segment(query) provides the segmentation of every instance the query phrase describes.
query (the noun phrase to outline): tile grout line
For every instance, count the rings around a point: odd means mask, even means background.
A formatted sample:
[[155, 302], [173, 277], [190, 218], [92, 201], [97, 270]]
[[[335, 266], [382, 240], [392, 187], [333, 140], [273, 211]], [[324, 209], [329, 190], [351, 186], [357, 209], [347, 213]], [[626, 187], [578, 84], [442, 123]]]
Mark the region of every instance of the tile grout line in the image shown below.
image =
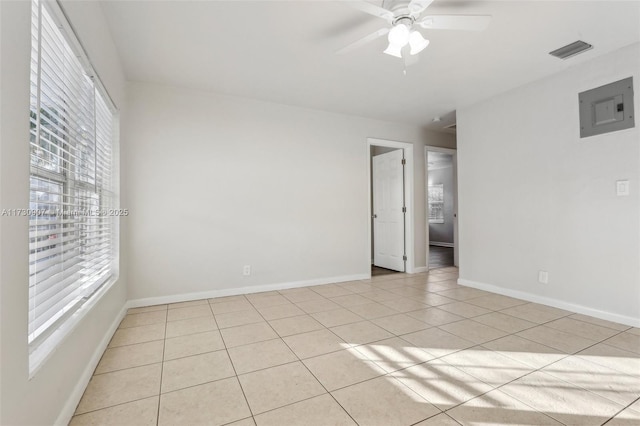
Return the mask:
[[[166, 342], [167, 326], [167, 321], [165, 321], [164, 328], [164, 336], [162, 348], [162, 358], [160, 374], [160, 383], [158, 397], [158, 406], [156, 416], [156, 426], [159, 426], [160, 412], [161, 407], [162, 389], [162, 383], [164, 367]], [[166, 319], [168, 319], [168, 308], [166, 314]]]
[[[250, 405], [244, 389], [241, 382], [232, 358], [229, 353], [229, 349], [222, 333], [219, 328], [218, 331], [222, 340], [227, 356], [234, 372], [236, 381], [240, 387], [243, 397], [251, 415], [251, 417], [255, 425], [255, 420], [253, 410]], [[213, 312], [213, 308], [210, 303], [208, 303], [213, 316], [217, 328], [219, 326], [215, 317], [215, 313]]]
[[156, 398], [156, 395], [151, 395], [153, 396], [149, 396], [140, 398], [131, 399], [133, 400], [118, 403], [105, 407], [99, 408], [84, 412], [80, 414], [75, 414], [71, 417], [78, 417], [97, 412], [101, 411], [115, 407], [121, 406], [135, 402], [137, 402], [152, 398]]
[[[453, 421], [457, 424], [462, 426], [462, 424], [457, 421], [457, 420], [450, 416], [444, 411], [440, 411], [440, 413], [435, 414], [426, 418], [422, 419], [417, 422], [411, 424], [410, 426], [415, 426], [425, 421], [433, 418], [440, 415], [443, 415], [447, 417]], [[436, 407], [438, 410], [440, 409]]]
[[640, 397], [638, 397], [627, 405], [617, 412], [610, 418], [602, 424], [603, 426], [610, 422], [612, 420], [617, 416], [627, 409], [628, 409], [634, 404], [639, 401], [640, 401]]
[[94, 373], [92, 377], [96, 377], [101, 376], [108, 374], [130, 370], [142, 367], [145, 367], [153, 365], [161, 364], [163, 363], [162, 359], [161, 361], [148, 363], [146, 364], [142, 364], [124, 368], [117, 369], [100, 373]]

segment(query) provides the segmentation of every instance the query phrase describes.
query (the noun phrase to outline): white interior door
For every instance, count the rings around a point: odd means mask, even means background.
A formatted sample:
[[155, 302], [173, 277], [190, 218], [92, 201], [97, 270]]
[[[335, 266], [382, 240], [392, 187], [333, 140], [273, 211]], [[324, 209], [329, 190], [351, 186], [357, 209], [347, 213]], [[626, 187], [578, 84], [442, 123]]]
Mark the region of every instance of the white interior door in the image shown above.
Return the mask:
[[454, 192], [454, 201], [453, 223], [454, 229], [454, 266], [459, 267], [459, 255], [458, 232], [458, 197], [457, 174], [457, 153], [455, 150], [452, 155], [453, 156]]
[[374, 265], [385, 268], [398, 271], [405, 271], [404, 250], [404, 193], [403, 151], [399, 149], [385, 154], [378, 155], [373, 157], [373, 209], [374, 231]]

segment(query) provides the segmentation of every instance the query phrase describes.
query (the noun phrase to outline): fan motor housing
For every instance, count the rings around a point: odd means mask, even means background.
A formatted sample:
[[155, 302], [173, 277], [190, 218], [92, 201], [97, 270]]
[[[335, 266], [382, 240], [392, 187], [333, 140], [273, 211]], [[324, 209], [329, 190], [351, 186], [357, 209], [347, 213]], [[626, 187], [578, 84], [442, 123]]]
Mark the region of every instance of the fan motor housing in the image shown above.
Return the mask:
[[392, 11], [397, 18], [404, 16], [411, 17], [410, 11], [408, 6], [409, 6], [410, 1], [406, 0], [384, 0], [382, 6], [385, 9]]
[[399, 16], [394, 19], [393, 24], [395, 26], [399, 24], [403, 24], [407, 26], [409, 28], [411, 28], [416, 19], [411, 16], [401, 15], [403, 16]]

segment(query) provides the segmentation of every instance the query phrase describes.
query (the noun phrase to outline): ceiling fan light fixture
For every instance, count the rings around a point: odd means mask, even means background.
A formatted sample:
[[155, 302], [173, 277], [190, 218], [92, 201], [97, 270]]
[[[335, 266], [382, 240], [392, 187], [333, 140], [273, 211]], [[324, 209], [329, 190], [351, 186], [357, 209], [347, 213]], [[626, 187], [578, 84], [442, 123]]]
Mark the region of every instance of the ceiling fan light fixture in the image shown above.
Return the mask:
[[410, 30], [404, 23], [400, 23], [396, 25], [389, 31], [388, 40], [390, 44], [395, 45], [401, 48], [405, 46], [409, 43], [410, 37]]
[[485, 30], [492, 16], [486, 15], [422, 15], [425, 10], [435, 0], [382, 0], [382, 7], [374, 5], [368, 0], [354, 0], [349, 2], [354, 8], [379, 18], [383, 18], [389, 25], [352, 43], [335, 53], [339, 54], [359, 47], [387, 34], [389, 43], [384, 53], [396, 57], [405, 59], [405, 67], [412, 64], [416, 60], [407, 60], [412, 55], [416, 55], [426, 48], [430, 43], [420, 33], [414, 30], [420, 28], [442, 30], [456, 30], [479, 31]]
[[386, 50], [384, 50], [384, 53], [398, 58], [402, 58], [402, 46], [396, 44], [390, 43], [389, 44]]
[[410, 52], [411, 55], [415, 55], [419, 53], [423, 50], [429, 45], [429, 41], [424, 38], [421, 33], [417, 31], [412, 31], [409, 37], [409, 44], [411, 49]]

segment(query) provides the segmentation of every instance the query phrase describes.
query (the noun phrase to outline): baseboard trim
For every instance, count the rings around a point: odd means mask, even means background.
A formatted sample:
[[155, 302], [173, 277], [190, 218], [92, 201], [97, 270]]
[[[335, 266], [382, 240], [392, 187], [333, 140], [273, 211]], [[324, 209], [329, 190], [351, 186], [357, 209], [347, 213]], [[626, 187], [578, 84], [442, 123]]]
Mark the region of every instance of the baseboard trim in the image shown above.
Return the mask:
[[429, 268], [427, 266], [424, 266], [420, 267], [415, 267], [414, 269], [414, 273], [419, 273], [428, 272]]
[[447, 247], [453, 248], [454, 247], [454, 243], [442, 242], [434, 242], [430, 241], [429, 244], [430, 245], [436, 246]]
[[458, 279], [458, 284], [465, 286], [487, 291], [532, 302], [546, 305], [580, 314], [588, 315], [597, 318], [622, 324], [635, 327], [640, 327], [640, 318], [636, 318], [604, 311], [551, 298], [517, 290], [510, 289], [490, 284], [464, 279]]
[[367, 279], [371, 278], [371, 274], [355, 274], [346, 276], [330, 277], [299, 281], [287, 282], [263, 285], [223, 289], [200, 292], [187, 293], [136, 299], [130, 300], [127, 304], [128, 308], [148, 306], [189, 301], [203, 299], [254, 293], [277, 290], [282, 290], [316, 285], [320, 285]]
[[78, 382], [69, 396], [60, 414], [54, 424], [57, 425], [68, 425], [74, 414], [77, 406], [82, 397], [97, 366], [120, 323], [126, 314], [128, 307], [127, 301], [123, 306], [106, 332], [81, 375]]

